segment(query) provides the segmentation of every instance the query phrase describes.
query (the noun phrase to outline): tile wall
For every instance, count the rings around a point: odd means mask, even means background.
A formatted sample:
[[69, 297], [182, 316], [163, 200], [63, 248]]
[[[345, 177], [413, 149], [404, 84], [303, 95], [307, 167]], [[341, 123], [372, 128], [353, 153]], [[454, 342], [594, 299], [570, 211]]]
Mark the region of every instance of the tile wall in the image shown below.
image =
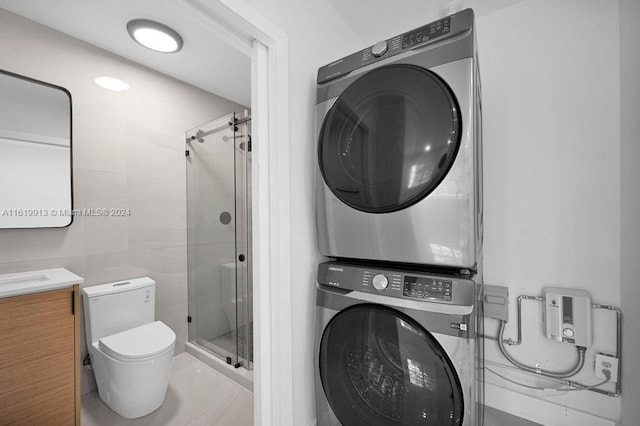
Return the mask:
[[[75, 209], [92, 208], [121, 208], [130, 210], [130, 217], [76, 217], [69, 228], [54, 229], [0, 230], [0, 274], [58, 267], [64, 267], [83, 277], [87, 286], [139, 276], [150, 276], [157, 281], [156, 317], [170, 326], [177, 334], [176, 352], [182, 352], [187, 338], [187, 296], [186, 181], [184, 146], [185, 131], [235, 110], [242, 111], [245, 107], [138, 65], [90, 45], [0, 9], [0, 68], [65, 87], [71, 92], [73, 103], [73, 172]], [[110, 92], [97, 86], [93, 79], [104, 75], [120, 78], [131, 84], [128, 92]], [[83, 376], [83, 393], [93, 388], [91, 374], [85, 369]]]

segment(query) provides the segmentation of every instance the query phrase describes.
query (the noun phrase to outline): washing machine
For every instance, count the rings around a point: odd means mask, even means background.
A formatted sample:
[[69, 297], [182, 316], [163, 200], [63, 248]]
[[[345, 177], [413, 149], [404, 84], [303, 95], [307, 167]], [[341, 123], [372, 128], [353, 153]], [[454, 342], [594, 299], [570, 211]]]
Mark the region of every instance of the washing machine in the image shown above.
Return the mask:
[[331, 261], [319, 265], [317, 288], [315, 350], [315, 392], [317, 426], [338, 425], [356, 426], [411, 425], [482, 425], [483, 382], [481, 377], [483, 354], [481, 340], [476, 339], [482, 323], [475, 303], [479, 293], [478, 284], [468, 277], [432, 275], [417, 271], [375, 268]]
[[323, 255], [336, 258], [377, 260], [449, 267], [472, 270], [476, 268], [482, 240], [482, 176], [480, 84], [473, 11], [468, 9], [381, 42], [320, 68], [317, 81], [316, 129], [317, 145], [316, 214], [319, 249]]

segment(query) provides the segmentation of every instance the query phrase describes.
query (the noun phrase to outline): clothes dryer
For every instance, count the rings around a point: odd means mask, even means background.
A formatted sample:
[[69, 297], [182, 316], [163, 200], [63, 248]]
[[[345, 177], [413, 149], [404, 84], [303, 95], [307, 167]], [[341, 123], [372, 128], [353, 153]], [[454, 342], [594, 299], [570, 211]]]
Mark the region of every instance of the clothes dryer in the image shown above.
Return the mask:
[[480, 287], [470, 278], [433, 275], [419, 272], [376, 268], [333, 262], [319, 264], [317, 290], [315, 352], [315, 390], [317, 421], [318, 426], [339, 425], [360, 426], [381, 425], [452, 425], [469, 426], [482, 424], [483, 382], [475, 377], [482, 372], [483, 346], [476, 337], [482, 323], [475, 303]]
[[448, 267], [473, 270], [477, 265], [482, 239], [482, 175], [480, 87], [473, 11], [468, 9], [376, 44], [321, 68], [318, 72], [317, 108], [318, 175], [316, 181], [316, 218], [320, 253], [337, 258], [376, 260]]

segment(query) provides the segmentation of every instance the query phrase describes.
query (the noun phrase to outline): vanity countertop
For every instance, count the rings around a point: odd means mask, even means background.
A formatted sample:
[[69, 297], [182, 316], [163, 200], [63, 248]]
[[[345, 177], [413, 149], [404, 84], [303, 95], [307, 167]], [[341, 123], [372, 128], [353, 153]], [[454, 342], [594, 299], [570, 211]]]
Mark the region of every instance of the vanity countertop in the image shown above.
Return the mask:
[[75, 284], [82, 284], [84, 279], [73, 273], [63, 268], [51, 269], [5, 274], [0, 275], [0, 298], [4, 298], [58, 289], [69, 287]]

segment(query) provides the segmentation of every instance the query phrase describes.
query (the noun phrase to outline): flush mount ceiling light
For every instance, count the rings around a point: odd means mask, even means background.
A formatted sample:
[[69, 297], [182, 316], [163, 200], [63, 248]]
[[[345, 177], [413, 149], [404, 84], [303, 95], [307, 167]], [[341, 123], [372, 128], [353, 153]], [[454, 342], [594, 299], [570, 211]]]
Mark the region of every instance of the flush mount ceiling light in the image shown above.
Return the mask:
[[96, 77], [94, 81], [97, 85], [105, 89], [118, 92], [125, 91], [129, 89], [129, 84], [122, 80], [115, 78], [106, 76]]
[[132, 39], [141, 45], [155, 51], [165, 53], [174, 53], [180, 51], [183, 45], [183, 41], [181, 37], [176, 31], [165, 25], [151, 20], [143, 19], [135, 19], [127, 23], [127, 30]]

